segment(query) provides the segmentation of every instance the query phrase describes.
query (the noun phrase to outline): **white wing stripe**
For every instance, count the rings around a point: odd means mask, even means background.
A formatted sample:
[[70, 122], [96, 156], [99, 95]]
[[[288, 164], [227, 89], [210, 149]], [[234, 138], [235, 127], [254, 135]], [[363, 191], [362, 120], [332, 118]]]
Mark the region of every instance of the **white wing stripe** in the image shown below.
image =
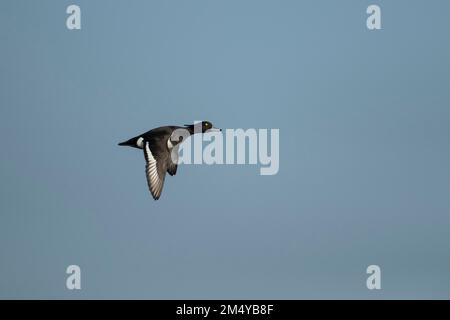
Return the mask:
[[156, 162], [155, 158], [153, 156], [149, 147], [149, 145], [147, 142], [145, 145], [145, 149], [148, 159], [150, 163], [155, 162]]
[[157, 165], [157, 161], [150, 150], [149, 143], [145, 141], [145, 146], [144, 150], [147, 162], [146, 171], [148, 186], [154, 198], [158, 199], [161, 193], [163, 187], [164, 179], [164, 173], [162, 177], [158, 174]]

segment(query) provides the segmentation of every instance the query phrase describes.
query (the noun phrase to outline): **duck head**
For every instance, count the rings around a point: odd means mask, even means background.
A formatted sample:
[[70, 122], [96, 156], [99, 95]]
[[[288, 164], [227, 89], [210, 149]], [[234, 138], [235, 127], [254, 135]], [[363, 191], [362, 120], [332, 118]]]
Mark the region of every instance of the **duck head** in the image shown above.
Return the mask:
[[200, 132], [200, 126], [201, 128], [201, 132], [204, 133], [208, 131], [219, 132], [217, 131], [222, 131], [221, 129], [217, 128], [215, 128], [211, 122], [207, 121], [202, 121], [200, 124], [200, 122], [190, 125], [184, 125], [188, 128], [191, 133], [191, 134]]

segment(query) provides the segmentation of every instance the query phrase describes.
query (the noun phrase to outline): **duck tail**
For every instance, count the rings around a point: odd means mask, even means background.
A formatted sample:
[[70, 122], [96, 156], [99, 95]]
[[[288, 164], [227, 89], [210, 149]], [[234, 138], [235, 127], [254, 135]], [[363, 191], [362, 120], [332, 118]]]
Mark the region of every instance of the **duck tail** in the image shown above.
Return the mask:
[[117, 144], [120, 146], [132, 146], [132, 147], [136, 146], [136, 141], [137, 139], [135, 138], [131, 138], [133, 139], [130, 139], [126, 141], [119, 143]]

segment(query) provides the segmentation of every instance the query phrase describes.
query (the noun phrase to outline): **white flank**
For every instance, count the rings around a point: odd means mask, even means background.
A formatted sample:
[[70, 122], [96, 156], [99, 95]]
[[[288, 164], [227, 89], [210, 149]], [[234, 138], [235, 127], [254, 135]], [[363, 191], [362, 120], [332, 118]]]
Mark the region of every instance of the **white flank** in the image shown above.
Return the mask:
[[172, 143], [170, 137], [167, 141], [167, 146], [169, 150], [172, 150], [174, 146]]
[[139, 148], [142, 148], [143, 146], [143, 141], [145, 140], [141, 137], [139, 138], [138, 139], [136, 143]]

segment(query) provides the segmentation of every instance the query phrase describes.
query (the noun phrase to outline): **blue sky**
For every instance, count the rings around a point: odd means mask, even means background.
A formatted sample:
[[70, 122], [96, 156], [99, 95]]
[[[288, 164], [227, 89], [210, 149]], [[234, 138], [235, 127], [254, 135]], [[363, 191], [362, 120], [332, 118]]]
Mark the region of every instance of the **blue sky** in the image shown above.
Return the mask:
[[[450, 298], [450, 213], [450, 125], [449, 1], [266, 1], [205, 1], [6, 1], [0, 2], [0, 132], [2, 139], [0, 182], [0, 298]], [[117, 143], [160, 125], [180, 125], [205, 118], [221, 128], [280, 128], [280, 170], [276, 176], [260, 176], [258, 166], [181, 166], [176, 177], [168, 177], [160, 201], [152, 201], [146, 186], [143, 154], [137, 150], [117, 147]], [[65, 286], [67, 265], [78, 264], [82, 271], [82, 291], [68, 291]], [[382, 31], [369, 31], [366, 27], [366, 7], [375, 3], [382, 8]], [[382, 291], [370, 291], [365, 287], [367, 265], [378, 264], [382, 271]], [[82, 8], [82, 30], [66, 30], [66, 6], [76, 3]]]

